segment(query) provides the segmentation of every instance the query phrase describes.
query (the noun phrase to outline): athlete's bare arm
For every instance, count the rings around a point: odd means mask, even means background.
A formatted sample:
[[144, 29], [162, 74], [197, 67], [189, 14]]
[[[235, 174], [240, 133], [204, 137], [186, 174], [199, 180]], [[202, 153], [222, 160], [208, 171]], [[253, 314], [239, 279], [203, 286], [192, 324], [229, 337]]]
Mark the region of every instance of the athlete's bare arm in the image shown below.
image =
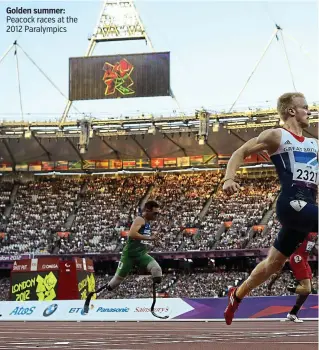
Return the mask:
[[153, 236], [145, 236], [141, 234], [138, 232], [143, 225], [145, 225], [145, 220], [141, 217], [137, 217], [131, 226], [128, 236], [136, 240], [144, 240], [151, 241], [156, 240], [156, 236], [152, 235]]
[[280, 144], [281, 136], [281, 129], [270, 129], [262, 132], [259, 136], [252, 139], [248, 141], [242, 146], [233, 153], [227, 165], [223, 188], [227, 194], [232, 194], [239, 190], [240, 186], [235, 182], [236, 172], [244, 161], [244, 159], [250, 155], [258, 153], [262, 151], [266, 151], [270, 154], [274, 153], [278, 148]]

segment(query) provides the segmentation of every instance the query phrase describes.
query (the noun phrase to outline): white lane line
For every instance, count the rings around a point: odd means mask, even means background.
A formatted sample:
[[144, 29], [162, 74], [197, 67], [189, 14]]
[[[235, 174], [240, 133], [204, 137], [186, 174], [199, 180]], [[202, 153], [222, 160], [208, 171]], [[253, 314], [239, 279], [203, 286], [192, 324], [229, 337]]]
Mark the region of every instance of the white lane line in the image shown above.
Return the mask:
[[280, 342], [278, 343], [293, 344], [318, 344], [318, 342], [291, 342], [287, 341], [285, 342]]
[[[0, 329], [14, 329], [19, 328], [31, 330], [38, 329], [42, 329], [44, 330], [49, 328], [52, 329], [62, 330], [65, 329], [73, 329], [84, 328], [85, 325], [93, 328], [91, 329], [112, 330], [121, 330], [120, 323], [114, 323], [111, 325], [101, 322], [99, 324], [87, 322], [78, 323], [74, 323], [74, 325], [67, 325], [48, 323], [40, 325], [32, 325], [32, 323], [25, 323], [19, 327], [17, 324], [13, 325], [2, 325], [0, 321]], [[210, 330], [212, 329], [222, 331], [226, 331], [224, 327], [217, 327], [212, 324], [209, 326], [205, 326], [204, 324], [200, 324], [199, 323], [200, 327], [181, 327], [170, 325], [172, 324], [163, 327], [163, 323], [161, 323], [161, 326], [157, 328], [163, 331], [168, 330], [172, 330], [172, 329], [180, 331], [187, 330]], [[154, 327], [149, 327], [145, 324], [144, 328], [138, 324], [131, 323], [130, 325], [125, 324], [125, 329], [140, 330], [138, 331], [147, 330], [152, 330], [157, 329], [155, 324]], [[285, 329], [289, 328], [289, 324], [284, 325], [286, 326], [281, 327], [277, 325], [270, 325], [273, 327], [262, 327], [266, 330], [272, 330]], [[315, 328], [318, 324], [317, 322], [316, 324], [302, 325], [300, 329]], [[240, 330], [244, 330], [248, 327], [236, 327], [236, 325], [232, 328]]]
[[[87, 329], [82, 329], [79, 327], [68, 327], [58, 328], [50, 327], [50, 331], [53, 333], [47, 333], [47, 328], [38, 328], [24, 327], [18, 330], [19, 333], [26, 332], [42, 332], [46, 334], [57, 334], [55, 333], [69, 334], [71, 330], [72, 334], [80, 334], [77, 332], [81, 332], [81, 334], [89, 334], [104, 333], [110, 331], [114, 334], [122, 335], [123, 329], [117, 329], [105, 327], [98, 327], [90, 325]], [[134, 331], [134, 333], [129, 333], [129, 335], [135, 335], [140, 333], [147, 332], [152, 334], [152, 332], [184, 332], [191, 331], [195, 333], [202, 332], [219, 332], [225, 334], [227, 334], [229, 331], [225, 329], [218, 329], [213, 327], [209, 329], [203, 328], [175, 328], [171, 328], [163, 329], [158, 329], [154, 330], [154, 328], [150, 329], [146, 328], [142, 329], [135, 329], [125, 328], [128, 330]], [[13, 327], [0, 327], [0, 333], [5, 334], [16, 333], [17, 329]], [[287, 328], [281, 329], [275, 328], [277, 329], [263, 329], [263, 332], [274, 332], [287, 331]], [[306, 331], [317, 331], [317, 327], [311, 327], [303, 328], [303, 327], [299, 330]], [[244, 333], [248, 330], [238, 329], [233, 329], [233, 332], [240, 332]]]
[[256, 347], [259, 344], [279, 344], [277, 343], [284, 344], [318, 344], [318, 342], [294, 342], [284, 341], [268, 342], [247, 342], [239, 341], [235, 343], [248, 344], [256, 344]]

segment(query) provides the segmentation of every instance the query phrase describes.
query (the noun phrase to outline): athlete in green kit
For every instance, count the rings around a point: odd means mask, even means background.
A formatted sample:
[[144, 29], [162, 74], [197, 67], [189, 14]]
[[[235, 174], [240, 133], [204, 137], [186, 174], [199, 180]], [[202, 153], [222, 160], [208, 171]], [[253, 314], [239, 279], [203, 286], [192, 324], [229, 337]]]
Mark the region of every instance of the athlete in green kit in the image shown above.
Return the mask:
[[135, 265], [144, 268], [151, 273], [153, 279], [153, 283], [156, 284], [160, 283], [162, 278], [162, 270], [161, 268], [154, 258], [149, 255], [147, 246], [154, 242], [156, 243], [160, 237], [157, 235], [151, 235], [151, 229], [150, 222], [156, 220], [159, 214], [159, 205], [154, 201], [148, 201], [145, 205], [141, 216], [136, 217], [130, 229], [128, 236], [128, 240], [123, 250], [121, 258], [115, 275], [109, 283], [107, 289], [111, 291], [118, 287], [127, 276]]
[[152, 235], [151, 232], [150, 222], [156, 220], [159, 214], [159, 205], [154, 201], [148, 201], [143, 208], [142, 214], [135, 219], [130, 229], [128, 236], [128, 240], [123, 250], [122, 254], [116, 273], [109, 283], [102, 286], [96, 290], [89, 293], [86, 299], [83, 310], [83, 314], [88, 314], [90, 302], [93, 295], [99, 293], [105, 289], [112, 291], [119, 286], [130, 272], [134, 265], [145, 268], [151, 273], [153, 281], [153, 301], [150, 310], [153, 316], [161, 319], [165, 319], [169, 318], [169, 314], [164, 316], [156, 314], [155, 310], [156, 298], [156, 285], [160, 283], [162, 279], [162, 269], [153, 257], [151, 257], [148, 253], [147, 245], [151, 243], [156, 244], [161, 236], [156, 234]]

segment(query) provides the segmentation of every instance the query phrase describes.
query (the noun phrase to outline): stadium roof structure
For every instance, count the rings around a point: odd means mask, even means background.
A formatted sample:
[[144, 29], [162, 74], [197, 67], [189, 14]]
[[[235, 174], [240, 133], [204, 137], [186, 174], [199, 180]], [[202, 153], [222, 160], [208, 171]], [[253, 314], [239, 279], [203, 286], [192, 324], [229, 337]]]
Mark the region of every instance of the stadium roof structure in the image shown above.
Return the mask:
[[[12, 164], [37, 161], [74, 161], [114, 159], [147, 159], [163, 157], [179, 157], [201, 155], [229, 155], [246, 141], [251, 138], [258, 135], [264, 129], [280, 126], [280, 121], [276, 110], [257, 110], [257, 111], [217, 114], [209, 113], [209, 131], [207, 139], [203, 142], [198, 141], [200, 122], [198, 113], [192, 116], [157, 117], [145, 116], [134, 118], [100, 120], [90, 119], [89, 123], [88, 150], [82, 155], [78, 146], [81, 135], [80, 121], [66, 121], [61, 124], [57, 122], [0, 122], [0, 152], [1, 162], [8, 162]], [[311, 106], [310, 126], [305, 132], [305, 136], [318, 138], [318, 106]]]
[[[144, 115], [133, 117], [110, 118], [106, 120], [99, 119], [95, 116], [78, 120], [69, 120], [72, 101], [68, 101], [60, 121], [36, 122], [21, 121], [0, 123], [0, 163], [11, 163], [13, 171], [17, 164], [37, 162], [57, 162], [62, 161], [77, 162], [83, 164], [85, 160], [121, 160], [165, 158], [172, 158], [207, 155], [217, 156], [229, 155], [249, 139], [258, 135], [262, 130], [281, 126], [280, 119], [275, 109], [263, 110], [259, 109], [237, 112], [233, 109], [263, 58], [273, 40], [283, 34], [282, 28], [276, 24], [270, 40], [239, 94], [227, 113], [212, 112], [203, 110], [187, 115], [176, 115], [166, 116]], [[100, 42], [135, 40], [145, 40], [150, 49], [154, 51], [153, 45], [134, 4], [134, 0], [104, 0], [97, 24], [90, 38], [89, 45], [85, 57], [92, 56], [96, 44]], [[305, 136], [318, 138], [318, 106], [314, 105], [309, 107], [312, 113], [310, 120], [310, 126], [305, 132]], [[23, 49], [16, 40], [2, 57], [0, 61], [14, 48], [15, 56], [17, 61], [17, 52], [21, 50], [45, 77], [57, 91], [64, 95]], [[179, 104], [170, 86], [170, 94], [181, 111]], [[23, 114], [21, 95], [19, 91], [22, 120]], [[285, 50], [287, 62], [289, 66], [288, 56]], [[20, 88], [19, 74], [18, 73], [18, 84]], [[18, 60], [17, 67], [19, 73]]]

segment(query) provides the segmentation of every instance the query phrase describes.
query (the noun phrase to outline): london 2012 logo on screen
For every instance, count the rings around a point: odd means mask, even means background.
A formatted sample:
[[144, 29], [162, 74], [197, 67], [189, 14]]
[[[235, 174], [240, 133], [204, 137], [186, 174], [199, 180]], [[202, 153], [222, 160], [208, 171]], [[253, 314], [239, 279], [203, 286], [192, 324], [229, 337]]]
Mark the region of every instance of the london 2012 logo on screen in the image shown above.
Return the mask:
[[105, 62], [103, 68], [104, 71], [103, 80], [106, 86], [105, 93], [106, 96], [112, 95], [117, 91], [123, 95], [128, 95], [136, 93], [132, 88], [134, 82], [131, 76], [132, 70], [133, 72], [134, 67], [129, 61], [125, 59], [121, 59], [121, 60], [113, 65], [109, 62]]

